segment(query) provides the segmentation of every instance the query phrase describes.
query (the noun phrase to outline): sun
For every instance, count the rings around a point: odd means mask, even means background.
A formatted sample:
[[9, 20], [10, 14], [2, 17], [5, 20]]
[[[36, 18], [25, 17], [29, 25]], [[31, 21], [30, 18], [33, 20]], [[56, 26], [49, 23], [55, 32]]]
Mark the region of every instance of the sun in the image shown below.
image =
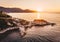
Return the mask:
[[41, 12], [43, 10], [41, 8], [37, 8], [36, 10], [37, 12]]

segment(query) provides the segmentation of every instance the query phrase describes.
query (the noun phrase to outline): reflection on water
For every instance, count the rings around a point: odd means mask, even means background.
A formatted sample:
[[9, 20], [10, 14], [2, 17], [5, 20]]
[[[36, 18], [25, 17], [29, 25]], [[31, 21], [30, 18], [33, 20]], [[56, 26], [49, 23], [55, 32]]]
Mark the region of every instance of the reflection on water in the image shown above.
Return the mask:
[[[23, 19], [28, 20], [33, 20], [37, 18], [37, 13], [7, 13], [10, 15], [14, 17]], [[53, 14], [49, 13], [51, 14], [47, 13], [43, 14], [40, 13], [40, 19], [44, 19], [48, 21], [59, 23], [60, 22], [59, 18], [60, 20], [60, 14]]]
[[[55, 14], [47, 13], [41, 14], [40, 12], [40, 19], [42, 19], [46, 20], [50, 22], [57, 23], [57, 25], [60, 25], [60, 14]], [[37, 14], [39, 13], [7, 13], [10, 15], [14, 17], [23, 19], [32, 21], [33, 20], [37, 18]]]
[[[45, 27], [32, 27], [31, 29], [29, 29], [26, 31], [27, 34], [22, 39], [21, 38], [19, 38], [19, 34], [15, 32], [15, 33], [9, 35], [7, 38], [9, 38], [10, 37], [11, 38], [12, 36], [11, 35], [14, 35], [13, 37], [16, 38], [16, 39], [13, 40], [17, 41], [17, 38], [18, 38], [18, 42], [21, 42], [21, 40], [22, 40], [22, 42], [60, 42], [60, 20], [59, 19], [60, 19], [60, 14], [41, 14], [41, 18], [42, 18], [48, 21], [53, 22], [57, 24], [55, 26], [45, 26]], [[11, 13], [9, 15], [12, 15], [13, 17], [18, 17], [18, 18], [26, 19], [26, 20], [34, 20], [36, 17], [37, 14], [35, 13], [33, 14], [33, 13]], [[18, 36], [16, 34], [18, 34]], [[16, 36], [16, 37], [14, 37], [14, 36]], [[15, 34], [15, 35], [14, 34]], [[21, 40], [20, 40], [21, 39]]]

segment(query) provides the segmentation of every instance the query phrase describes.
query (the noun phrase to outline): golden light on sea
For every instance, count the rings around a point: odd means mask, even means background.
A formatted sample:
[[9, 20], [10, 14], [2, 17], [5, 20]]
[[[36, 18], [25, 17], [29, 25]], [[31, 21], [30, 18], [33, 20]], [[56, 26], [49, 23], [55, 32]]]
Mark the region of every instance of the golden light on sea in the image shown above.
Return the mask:
[[37, 19], [40, 19], [40, 13], [37, 13]]
[[40, 12], [43, 10], [39, 8], [35, 11], [37, 11], [37, 19], [38, 19], [42, 18], [39, 16], [41, 16]]

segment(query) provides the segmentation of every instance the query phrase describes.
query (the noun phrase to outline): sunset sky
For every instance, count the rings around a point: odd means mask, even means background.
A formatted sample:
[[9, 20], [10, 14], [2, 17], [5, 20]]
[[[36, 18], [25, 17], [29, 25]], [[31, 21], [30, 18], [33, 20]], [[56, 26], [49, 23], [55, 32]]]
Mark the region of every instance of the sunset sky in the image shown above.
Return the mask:
[[51, 11], [56, 12], [54, 11], [60, 12], [60, 0], [0, 0], [0, 6], [7, 7], [16, 7], [20, 8], [25, 9], [37, 10], [38, 9], [42, 11]]

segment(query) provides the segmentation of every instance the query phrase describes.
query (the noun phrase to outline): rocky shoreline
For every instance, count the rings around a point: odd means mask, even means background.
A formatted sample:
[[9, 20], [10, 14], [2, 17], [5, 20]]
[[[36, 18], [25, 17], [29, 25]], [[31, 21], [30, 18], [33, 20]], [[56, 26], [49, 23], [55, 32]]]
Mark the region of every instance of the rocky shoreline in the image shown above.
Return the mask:
[[[39, 24], [40, 22], [39, 21], [41, 21], [41, 20], [37, 21], [38, 23], [36, 24], [36, 21], [35, 22], [34, 21], [28, 21], [23, 19], [13, 18], [12, 16], [9, 16], [10, 15], [4, 14], [2, 12], [0, 13], [0, 42], [55, 42], [55, 40], [51, 39], [49, 37], [47, 37], [45, 35], [44, 36], [42, 36], [38, 34], [38, 35], [32, 35], [32, 36], [30, 35], [29, 37], [24, 37], [26, 35], [26, 30], [28, 30], [28, 28], [31, 29], [32, 27], [38, 24], [38, 25], [41, 25], [41, 24]], [[47, 32], [52, 33], [52, 31], [48, 31], [46, 32], [44, 29], [40, 30], [39, 31], [43, 31], [43, 33], [46, 33], [47, 34]], [[58, 42], [57, 40], [56, 42]], [[46, 25], [46, 24], [45, 25]], [[36, 27], [35, 27], [36, 28]], [[38, 31], [38, 30], [37, 30]], [[44, 30], [44, 31], [43, 30]], [[45, 31], [45, 32], [44, 32]], [[32, 32], [33, 33], [33, 32]], [[42, 33], [41, 33], [42, 34]], [[48, 34], [49, 35], [49, 34]], [[30, 36], [31, 36], [31, 37]]]

